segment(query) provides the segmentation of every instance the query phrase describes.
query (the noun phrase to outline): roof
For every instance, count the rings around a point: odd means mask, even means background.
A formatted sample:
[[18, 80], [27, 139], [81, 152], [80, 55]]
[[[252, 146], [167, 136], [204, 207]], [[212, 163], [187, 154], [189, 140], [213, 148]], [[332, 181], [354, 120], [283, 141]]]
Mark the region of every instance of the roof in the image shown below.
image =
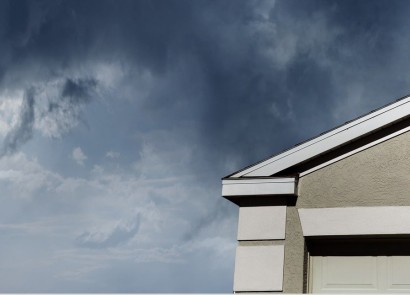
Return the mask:
[[[224, 177], [224, 179], [241, 178], [253, 178], [277, 176], [284, 172], [291, 171], [291, 168], [313, 160], [354, 142], [387, 128], [410, 117], [410, 94], [395, 101], [332, 129], [282, 152]], [[384, 132], [382, 135], [373, 139], [379, 141], [384, 138], [389, 139]], [[362, 146], [369, 145], [369, 141], [363, 141]], [[405, 125], [397, 129], [401, 130], [409, 126]], [[390, 133], [397, 131], [394, 127]], [[342, 153], [334, 153], [335, 157]]]

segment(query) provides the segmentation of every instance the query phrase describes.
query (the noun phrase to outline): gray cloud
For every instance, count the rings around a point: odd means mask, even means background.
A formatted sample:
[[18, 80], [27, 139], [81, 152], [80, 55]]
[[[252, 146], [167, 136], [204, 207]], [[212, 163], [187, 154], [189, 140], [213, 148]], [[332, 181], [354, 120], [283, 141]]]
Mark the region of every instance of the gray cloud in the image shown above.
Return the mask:
[[4, 139], [0, 157], [4, 156], [4, 155], [13, 153], [23, 144], [28, 141], [32, 137], [34, 121], [35, 119], [34, 114], [35, 92], [34, 87], [26, 90], [20, 111], [19, 119], [17, 123], [7, 134]]
[[90, 102], [93, 95], [97, 86], [97, 80], [88, 78], [79, 79], [65, 78], [59, 94], [55, 97], [49, 98], [50, 100], [48, 104], [47, 112], [43, 112], [42, 115], [47, 117], [48, 113], [58, 112], [62, 109], [66, 108], [65, 112], [72, 112], [72, 108], [75, 108], [76, 105], [83, 105]]
[[[110, 164], [120, 171], [127, 170], [155, 184], [155, 188], [136, 186], [125, 193], [139, 199], [143, 188], [151, 198], [145, 197], [162, 209], [157, 210], [152, 222], [161, 243], [189, 243], [207, 235], [227, 235], [218, 226], [237, 213], [236, 208], [220, 198], [220, 177], [251, 163], [408, 93], [409, 73], [408, 51], [410, 38], [408, 14], [409, 3], [402, 1], [240, 1], [186, 1], [182, 0], [156, 1], [0, 1], [0, 89], [26, 91], [19, 119], [4, 141], [3, 154], [11, 154], [32, 138], [34, 129], [49, 137], [59, 138], [73, 130], [83, 118], [85, 106], [93, 101], [93, 97], [102, 95], [101, 103], [85, 115], [94, 123], [87, 134], [83, 130], [62, 140], [60, 145], [48, 142], [51, 166], [58, 166], [62, 173], [73, 174], [61, 159], [60, 148], [66, 156], [78, 145], [87, 149], [87, 166], [96, 165], [94, 172], [108, 169], [98, 156], [106, 158], [107, 151], [114, 150], [122, 155]], [[147, 231], [136, 221], [127, 227], [118, 226], [104, 233], [85, 231], [76, 241], [78, 250], [110, 249], [125, 245], [143, 231], [150, 239], [153, 231]], [[135, 285], [135, 278], [125, 277], [132, 271], [122, 271], [124, 291], [155, 291], [155, 282], [140, 287]], [[178, 277], [185, 277], [182, 265], [163, 274], [173, 273], [176, 286], [166, 290], [195, 290], [192, 281], [177, 281]], [[176, 222], [167, 233], [160, 232], [163, 213]], [[191, 255], [198, 274], [208, 257]], [[144, 281], [156, 280], [159, 266], [149, 264], [151, 277]], [[97, 187], [115, 177], [110, 175], [107, 179], [93, 180], [91, 185]], [[172, 186], [161, 187], [161, 179], [173, 176]], [[80, 186], [73, 194], [86, 196], [91, 193]], [[81, 291], [81, 282], [76, 285], [69, 283], [66, 287]], [[208, 282], [204, 282], [202, 291], [215, 290]], [[91, 205], [82, 210], [94, 211], [96, 207]], [[221, 281], [227, 282], [231, 276], [231, 271]], [[68, 185], [82, 181], [71, 178]], [[143, 163], [148, 153], [152, 162]], [[125, 183], [114, 187], [121, 192]], [[97, 287], [91, 283], [88, 290], [94, 291]], [[113, 276], [110, 269], [103, 277]], [[169, 194], [173, 187], [178, 189], [176, 193]], [[132, 162], [139, 169], [130, 168]], [[180, 180], [189, 174], [189, 180]], [[96, 274], [96, 283], [102, 279]]]
[[71, 103], [89, 102], [91, 98], [91, 92], [96, 88], [97, 84], [96, 79], [75, 79], [67, 78], [64, 84], [61, 94], [62, 98], [69, 98]]
[[196, 239], [201, 236], [205, 230], [212, 226], [217, 227], [221, 225], [228, 217], [232, 215], [232, 210], [235, 205], [229, 204], [226, 200], [218, 199], [217, 201], [212, 203], [208, 205], [206, 212], [197, 219], [192, 221], [189, 227], [183, 236], [183, 241], [190, 241]]
[[[57, 126], [51, 135], [58, 135], [67, 131], [74, 126], [80, 118], [81, 112], [81, 107], [90, 102], [95, 90], [97, 83], [95, 79], [76, 79], [66, 78], [62, 85], [57, 85], [57, 88], [61, 87], [61, 90], [57, 89], [56, 93], [47, 94], [48, 88], [51, 86], [47, 84], [40, 86], [31, 86], [25, 90], [21, 105], [17, 123], [9, 130], [4, 139], [0, 157], [11, 154], [17, 151], [21, 146], [32, 138], [35, 124], [46, 120], [47, 122], [43, 128], [50, 128], [50, 122]], [[37, 100], [48, 100], [48, 104], [46, 108], [40, 106], [40, 104], [36, 105]]]
[[[221, 157], [228, 154], [238, 162], [239, 167], [261, 158], [326, 129], [330, 126], [351, 118], [350, 111], [355, 108], [357, 115], [371, 107], [406, 93], [405, 78], [391, 78], [393, 72], [403, 67], [393, 59], [391, 52], [397, 49], [396, 32], [400, 25], [399, 17], [407, 8], [407, 4], [397, 1], [361, 2], [307, 1], [303, 4], [293, 1], [258, 1], [252, 2], [210, 1], [123, 1], [119, 3], [115, 1], [13, 1], [2, 3], [5, 14], [5, 48], [9, 48], [0, 64], [4, 70], [2, 82], [15, 85], [26, 80], [48, 79], [82, 67], [105, 61], [115, 61], [131, 68], [129, 80], [139, 80], [141, 71], [148, 70], [157, 79], [180, 79], [180, 83], [159, 85], [149, 91], [142, 110], [155, 116], [155, 129], [181, 124], [176, 118], [195, 122], [196, 131], [202, 135], [193, 139], [205, 147], [203, 159], [198, 165], [223, 163]], [[96, 84], [96, 79], [84, 80], [67, 79], [63, 95], [70, 93], [71, 97], [80, 97]], [[341, 98], [359, 96], [355, 107], [338, 106]], [[352, 94], [355, 83], [360, 83], [362, 89]], [[368, 76], [363, 74], [369, 68], [376, 75]], [[388, 70], [380, 63], [379, 59], [386, 59]], [[406, 40], [408, 33], [403, 30], [401, 38]], [[52, 101], [50, 109], [55, 110], [56, 104]], [[314, 115], [319, 108], [322, 112], [320, 116]], [[185, 105], [185, 111], [179, 109], [179, 105]], [[303, 129], [297, 124], [303, 120]]]
[[92, 232], [85, 232], [76, 238], [76, 244], [82, 247], [98, 249], [114, 247], [125, 243], [134, 237], [138, 233], [140, 226], [140, 214], [137, 214], [133, 220], [129, 221], [125, 224], [119, 224], [115, 227], [108, 233]]

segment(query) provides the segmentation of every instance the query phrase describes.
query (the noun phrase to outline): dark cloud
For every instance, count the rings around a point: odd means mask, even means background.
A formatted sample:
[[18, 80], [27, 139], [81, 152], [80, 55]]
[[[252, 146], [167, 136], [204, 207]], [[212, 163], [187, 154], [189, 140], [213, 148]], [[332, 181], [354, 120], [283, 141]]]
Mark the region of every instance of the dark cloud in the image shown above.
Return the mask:
[[69, 98], [71, 103], [77, 103], [81, 101], [88, 102], [91, 98], [91, 91], [95, 89], [97, 83], [95, 79], [78, 79], [74, 80], [69, 78], [65, 82], [62, 91], [62, 98]]
[[[336, 115], [339, 100], [352, 95], [349, 84], [358, 83], [364, 87], [360, 95], [368, 100], [359, 104], [357, 113], [384, 100], [401, 96], [407, 92], [403, 79], [394, 79], [388, 75], [401, 66], [394, 59], [398, 36], [396, 32], [401, 24], [400, 17], [408, 4], [398, 1], [343, 1], [303, 1], [277, 1], [272, 5], [267, 1], [165, 1], [8, 1], [3, 1], [3, 10], [7, 12], [7, 24], [2, 43], [10, 49], [2, 61], [6, 81], [16, 77], [15, 71], [21, 72], [21, 84], [26, 77], [47, 79], [81, 66], [109, 60], [121, 63], [135, 69], [133, 79], [139, 79], [139, 69], [149, 70], [154, 76], [169, 79], [170, 74], [189, 78], [189, 84], [198, 86], [188, 92], [183, 88], [187, 84], [162, 86], [148, 94], [147, 111], [157, 115], [154, 129], [178, 124], [178, 119], [195, 120], [201, 146], [205, 147], [205, 162], [221, 163], [221, 157], [229, 153], [242, 165], [259, 159], [350, 118], [347, 114]], [[87, 81], [67, 80], [63, 95], [73, 91], [82, 96], [83, 87], [91, 87], [94, 78]], [[365, 77], [368, 70], [377, 72], [377, 77]], [[41, 64], [43, 69], [40, 75], [32, 76]], [[384, 86], [374, 88], [375, 82], [386, 81]], [[174, 106], [184, 104], [185, 112]], [[400, 38], [407, 38], [409, 33], [405, 32]], [[184, 72], [177, 72], [182, 63]], [[389, 72], [381, 74], [386, 65]]]
[[[67, 98], [70, 103], [87, 103], [90, 99], [90, 91], [96, 87], [96, 73], [87, 73], [88, 68], [100, 63], [117, 62], [127, 69], [128, 83], [140, 80], [142, 72], [149, 72], [157, 84], [149, 90], [137, 113], [148, 121], [152, 130], [171, 128], [186, 140], [183, 144], [202, 147], [192, 163], [192, 167], [201, 177], [209, 175], [211, 171], [221, 176], [231, 172], [232, 167], [238, 168], [251, 163], [352, 118], [375, 107], [407, 93], [409, 77], [404, 73], [410, 64], [406, 61], [409, 32], [404, 29], [407, 22], [403, 17], [408, 9], [408, 2], [398, 1], [253, 1], [142, 1], [2, 1], [0, 10], [4, 15], [1, 35], [0, 74], [2, 86], [25, 88], [28, 82], [58, 79], [65, 80], [60, 99], [50, 101], [48, 109], [57, 120], [61, 112], [72, 113], [71, 109], [62, 107], [62, 101]], [[85, 68], [87, 79], [72, 78], [70, 72]], [[58, 124], [60, 129], [68, 130], [71, 124]], [[183, 124], [189, 125], [195, 131], [188, 134]], [[10, 140], [10, 146], [17, 146], [18, 140]], [[233, 164], [225, 165], [228, 157]], [[116, 96], [123, 95], [120, 88]], [[26, 134], [22, 142], [30, 138]]]
[[[275, 1], [209, 0], [71, 1], [12, 1], [0, 1], [0, 89], [26, 90], [18, 123], [4, 139], [2, 154], [10, 154], [32, 137], [34, 123], [48, 130], [46, 134], [56, 137], [71, 129], [82, 115], [81, 108], [90, 102], [100, 88], [113, 108], [102, 114], [97, 128], [105, 129], [98, 141], [93, 136], [89, 163], [97, 152], [103, 155], [114, 146], [121, 152], [121, 160], [127, 161], [137, 154], [143, 157], [141, 143], [124, 144], [119, 138], [145, 138], [141, 134], [149, 134], [147, 141], [163, 149], [191, 151], [188, 169], [181, 169], [180, 153], [164, 173], [193, 175], [191, 185], [209, 189], [210, 196], [200, 201], [206, 209], [189, 220], [191, 227], [179, 234], [185, 242], [194, 239], [207, 228], [217, 225], [228, 215], [236, 214], [232, 207], [220, 205], [226, 200], [219, 200], [220, 185], [219, 178], [225, 175], [408, 93], [410, 78], [408, 52], [410, 37], [408, 14], [410, 2], [398, 1], [364, 1], [281, 0]], [[130, 240], [139, 231], [139, 220], [128, 227], [117, 227], [105, 234], [86, 232], [78, 238], [77, 245], [86, 248], [110, 248]], [[164, 133], [188, 149], [168, 145], [156, 133]], [[41, 104], [42, 91], [51, 85], [57, 90], [47, 97], [45, 106]], [[118, 72], [102, 71], [100, 65], [118, 66]], [[106, 143], [108, 137], [112, 145], [104, 151], [95, 151]], [[131, 101], [129, 105], [113, 106], [122, 99]], [[122, 112], [108, 121], [107, 117], [119, 108]], [[107, 74], [112, 84], [100, 78]]]
[[61, 87], [61, 95], [55, 97], [49, 101], [48, 106], [48, 112], [42, 112], [42, 116], [46, 116], [52, 113], [59, 112], [61, 109], [66, 108], [65, 112], [72, 112], [72, 108], [78, 105], [83, 105], [89, 103], [94, 95], [95, 90], [97, 86], [97, 81], [94, 79], [78, 79], [66, 78], [65, 81]]

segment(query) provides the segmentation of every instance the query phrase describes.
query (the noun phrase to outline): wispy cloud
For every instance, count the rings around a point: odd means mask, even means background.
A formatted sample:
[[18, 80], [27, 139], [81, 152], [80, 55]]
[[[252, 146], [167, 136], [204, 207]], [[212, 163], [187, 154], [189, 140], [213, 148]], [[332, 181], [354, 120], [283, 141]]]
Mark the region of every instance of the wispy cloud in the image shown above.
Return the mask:
[[114, 228], [107, 232], [85, 232], [80, 235], [76, 240], [78, 245], [82, 247], [93, 248], [103, 248], [114, 247], [119, 245], [125, 243], [134, 237], [137, 233], [139, 229], [140, 225], [140, 216], [138, 213], [133, 219], [126, 222], [118, 224]]
[[38, 85], [38, 91], [36, 115], [37, 117], [35, 127], [44, 135], [48, 137], [56, 138], [60, 137], [77, 126], [82, 119], [84, 108], [97, 94], [96, 88], [98, 84], [95, 79], [85, 78], [81, 78], [61, 77], [63, 78], [53, 80], [47, 83]]
[[35, 92], [34, 88], [28, 88], [25, 93], [20, 111], [20, 115], [17, 123], [6, 135], [4, 139], [2, 149], [0, 153], [0, 157], [5, 155], [14, 153], [21, 145], [28, 141], [32, 137], [34, 121], [35, 119], [34, 114]]
[[116, 159], [120, 157], [120, 153], [118, 152], [112, 151], [108, 151], [105, 156], [108, 158], [112, 159]]
[[68, 78], [62, 83], [57, 81], [31, 86], [25, 90], [17, 118], [15, 124], [10, 127], [5, 135], [0, 152], [0, 157], [12, 154], [19, 150], [20, 147], [32, 138], [34, 129], [40, 129], [44, 134], [57, 137], [74, 127], [78, 122], [80, 118], [82, 107], [91, 100], [92, 94], [97, 84], [95, 80], [89, 79], [75, 79]]
[[84, 165], [84, 161], [88, 158], [85, 154], [80, 147], [77, 147], [73, 149], [71, 156], [74, 161], [79, 165], [83, 166]]

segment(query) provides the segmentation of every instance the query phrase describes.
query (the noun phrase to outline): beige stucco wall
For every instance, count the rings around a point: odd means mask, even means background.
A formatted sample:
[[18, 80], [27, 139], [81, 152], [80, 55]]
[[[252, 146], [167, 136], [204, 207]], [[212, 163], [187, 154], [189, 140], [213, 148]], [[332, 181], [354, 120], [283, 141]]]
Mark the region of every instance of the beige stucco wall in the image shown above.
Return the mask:
[[410, 205], [410, 131], [346, 158], [300, 178], [299, 183], [299, 195], [297, 203], [297, 208], [339, 207], [362, 206]]
[[299, 208], [371, 206], [410, 205], [410, 131], [365, 150], [304, 176], [299, 179], [297, 207], [287, 207], [287, 216], [285, 250], [284, 281], [284, 293], [302, 293], [306, 266], [304, 266], [304, 240], [297, 210]]
[[296, 207], [287, 207], [286, 237], [285, 242], [285, 251], [284, 270], [283, 293], [303, 293], [304, 275], [304, 238]]

